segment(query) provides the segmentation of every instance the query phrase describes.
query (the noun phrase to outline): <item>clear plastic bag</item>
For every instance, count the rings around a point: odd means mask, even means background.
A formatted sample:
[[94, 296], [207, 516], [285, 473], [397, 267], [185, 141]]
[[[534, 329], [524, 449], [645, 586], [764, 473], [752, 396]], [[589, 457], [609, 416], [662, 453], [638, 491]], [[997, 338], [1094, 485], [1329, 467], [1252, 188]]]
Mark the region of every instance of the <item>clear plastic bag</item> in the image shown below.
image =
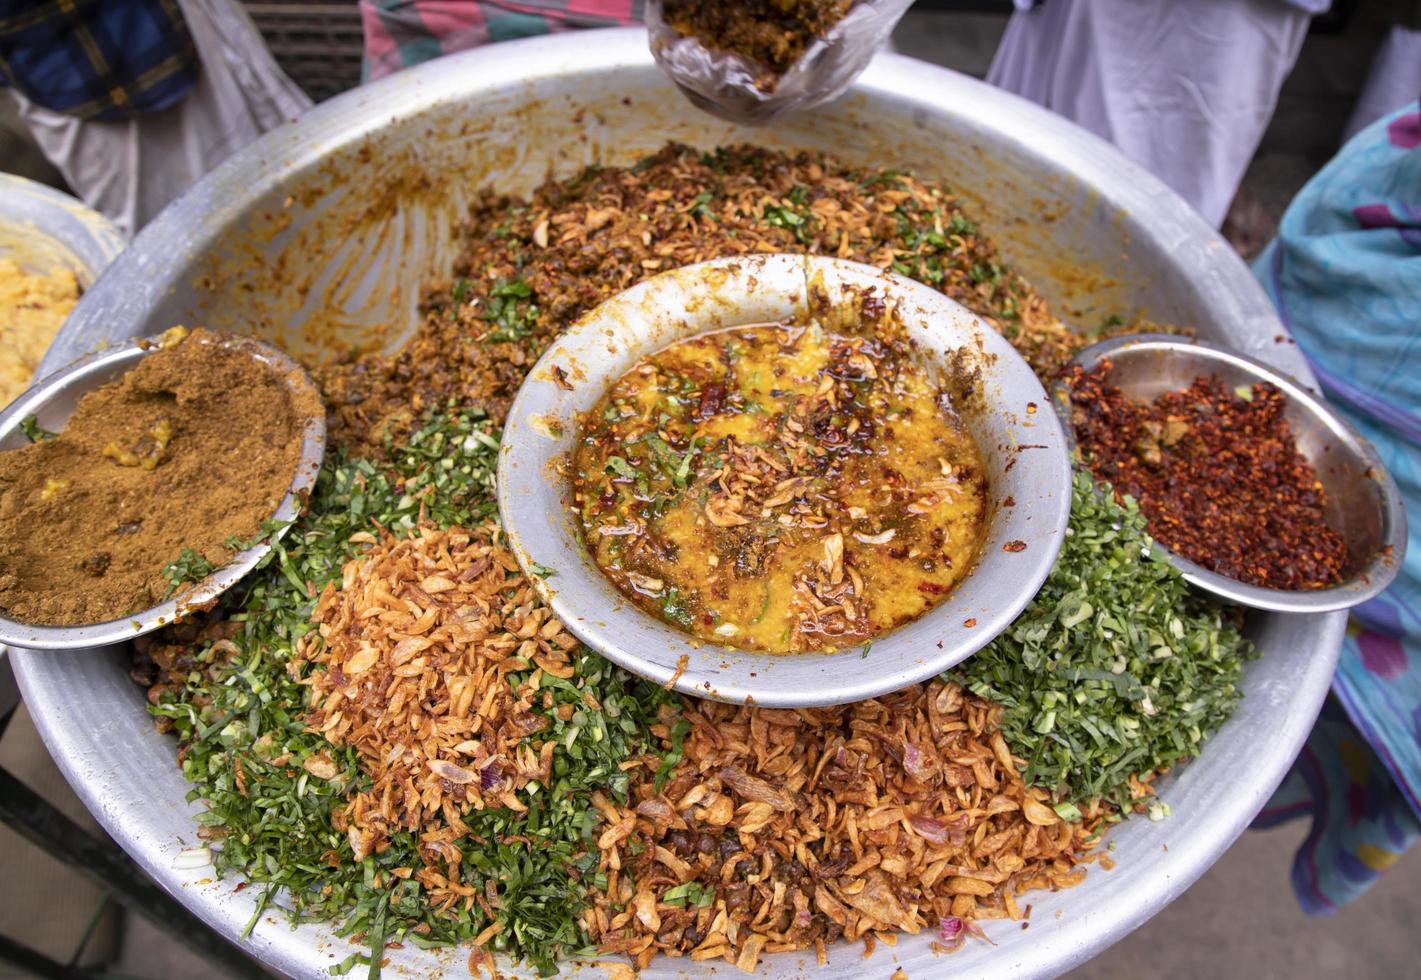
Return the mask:
[[697, 107], [733, 122], [754, 125], [765, 124], [783, 114], [823, 104], [840, 96], [863, 70], [877, 50], [886, 43], [896, 23], [911, 5], [912, 0], [857, 0], [846, 15], [821, 38], [814, 40], [802, 57], [769, 84], [765, 86], [766, 67], [735, 53], [708, 49], [699, 39], [679, 34], [663, 19], [662, 0], [648, 0], [646, 14], [651, 53], [659, 65]]

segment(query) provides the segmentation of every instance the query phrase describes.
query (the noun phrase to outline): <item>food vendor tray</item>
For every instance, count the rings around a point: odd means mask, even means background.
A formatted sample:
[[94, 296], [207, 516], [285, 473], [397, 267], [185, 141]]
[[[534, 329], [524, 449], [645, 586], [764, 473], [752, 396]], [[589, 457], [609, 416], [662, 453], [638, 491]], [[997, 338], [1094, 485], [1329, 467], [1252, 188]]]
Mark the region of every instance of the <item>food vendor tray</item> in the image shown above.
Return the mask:
[[[109, 340], [156, 333], [176, 323], [255, 333], [302, 357], [360, 344], [396, 347], [413, 327], [421, 280], [454, 261], [453, 228], [479, 186], [525, 193], [552, 172], [565, 175], [593, 161], [623, 165], [673, 139], [705, 147], [740, 141], [832, 152], [852, 162], [906, 168], [951, 184], [1015, 263], [1068, 321], [1086, 329], [1117, 313], [1195, 326], [1203, 337], [1234, 346], [1312, 384], [1307, 368], [1244, 264], [1180, 199], [1105, 143], [1041, 109], [969, 78], [900, 56], [881, 54], [843, 100], [767, 130], [740, 130], [694, 110], [652, 64], [643, 30], [627, 29], [594, 36], [578, 33], [501, 44], [433, 61], [329, 101], [233, 157], [151, 223], [79, 304], [50, 353], [50, 369]], [[986, 922], [989, 943], [973, 942], [951, 956], [933, 954], [928, 932], [879, 947], [867, 963], [861, 945], [832, 947], [824, 976], [940, 975], [1025, 977], [1059, 975], [1125, 935], [1184, 891], [1243, 831], [1284, 775], [1326, 695], [1346, 616], [1256, 613], [1248, 627], [1263, 656], [1248, 665], [1241, 707], [1195, 761], [1161, 784], [1174, 816], [1159, 823], [1137, 818], [1112, 831], [1114, 871], [1094, 867], [1073, 891], [1031, 894], [1031, 926]], [[174, 860], [199, 842], [173, 739], [155, 733], [140, 690], [127, 677], [128, 650], [121, 646], [101, 651], [15, 654], [15, 669], [43, 738], [77, 792], [109, 832], [163, 885], [221, 934], [236, 942], [261, 893]], [[278, 910], [267, 910], [242, 947], [276, 971], [316, 979], [356, 949], [324, 923], [290, 927]], [[387, 976], [465, 975], [468, 950], [423, 951], [409, 945], [388, 952]], [[813, 953], [765, 956], [761, 973], [792, 978], [815, 970]], [[674, 977], [702, 967], [682, 959], [656, 961], [644, 977]]]

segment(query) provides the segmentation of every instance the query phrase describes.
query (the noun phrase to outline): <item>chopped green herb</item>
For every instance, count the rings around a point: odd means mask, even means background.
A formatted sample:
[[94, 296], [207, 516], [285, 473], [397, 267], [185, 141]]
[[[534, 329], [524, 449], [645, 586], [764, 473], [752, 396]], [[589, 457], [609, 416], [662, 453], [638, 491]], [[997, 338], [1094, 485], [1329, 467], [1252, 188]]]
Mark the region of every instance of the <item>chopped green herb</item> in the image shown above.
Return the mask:
[[489, 334], [486, 340], [490, 342], [511, 342], [525, 339], [531, 335], [539, 315], [539, 307], [527, 302], [533, 295], [531, 287], [521, 279], [505, 279], [497, 282], [490, 292], [487, 312], [481, 317], [498, 325], [498, 329]]
[[[371, 950], [347, 959], [337, 969], [377, 963], [383, 941], [438, 946], [469, 941], [493, 922], [482, 906], [432, 912], [416, 881], [393, 878], [391, 868], [420, 866], [417, 833], [393, 831], [387, 849], [356, 864], [346, 835], [334, 829], [331, 818], [351, 791], [370, 787], [354, 753], [305, 730], [305, 664], [293, 664], [293, 649], [308, 630], [315, 598], [359, 549], [349, 538], [358, 531], [410, 534], [423, 516], [442, 526], [480, 522], [494, 516], [493, 475], [497, 457], [497, 433], [480, 415], [443, 413], [411, 433], [403, 447], [388, 446], [389, 468], [335, 454], [319, 475], [310, 507], [257, 570], [224, 597], [222, 612], [239, 625], [230, 659], [202, 647], [185, 687], [168, 693], [150, 711], [170, 721], [185, 749], [181, 768], [208, 809], [198, 820], [214, 832], [214, 867], [280, 891], [293, 916], [337, 920], [342, 936], [364, 936]], [[626, 759], [660, 750], [650, 730], [673, 695], [627, 674], [584, 648], [574, 653], [574, 678], [541, 678], [542, 700], [532, 708], [548, 721], [540, 736], [555, 743], [551, 786], [532, 785], [524, 799], [528, 814], [490, 808], [465, 815], [472, 834], [460, 842], [466, 877], [490, 896], [492, 915], [505, 926], [489, 949], [530, 963], [542, 973], [554, 973], [558, 960], [589, 951], [580, 916], [598, 859], [595, 831], [600, 818], [587, 801], [594, 790], [624, 802], [630, 777], [620, 767]], [[333, 780], [310, 778], [301, 761], [324, 751], [340, 770]], [[527, 674], [513, 674], [508, 681], [518, 686]]]
[[618, 476], [630, 479], [635, 479], [638, 475], [636, 469], [629, 464], [626, 459], [620, 456], [609, 456], [607, 462], [607, 469]]
[[19, 424], [20, 430], [31, 443], [54, 439], [57, 435], [39, 426], [36, 416], [30, 415], [23, 418]]
[[807, 211], [780, 205], [767, 205], [764, 210], [763, 217], [767, 224], [773, 227], [783, 228], [792, 232], [796, 240], [802, 244], [808, 244], [811, 239], [812, 217]]
[[662, 608], [665, 615], [671, 620], [683, 626], [689, 626], [691, 622], [691, 611], [690, 604], [685, 596], [676, 587], [670, 587], [662, 601]]
[[689, 210], [692, 215], [718, 221], [714, 212], [709, 205], [714, 199], [714, 195], [709, 192], [702, 191], [696, 195]]
[[975, 693], [1006, 708], [1000, 725], [1013, 753], [1029, 760], [1023, 777], [1069, 801], [1106, 800], [1127, 810], [1133, 805], [1130, 781], [1196, 756], [1208, 736], [1229, 717], [1240, 696], [1243, 662], [1254, 654], [1228, 611], [1192, 592], [1177, 571], [1153, 549], [1133, 500], [1122, 506], [1107, 492], [1100, 492], [1087, 472], [1075, 474], [1072, 511], [1065, 545], [1043, 588], [1013, 625], [952, 675]]
[[201, 581], [215, 571], [216, 567], [201, 554], [189, 548], [184, 548], [178, 558], [164, 567], [162, 574], [169, 583], [169, 587], [162, 598], [165, 602], [183, 584]]
[[705, 886], [698, 882], [693, 881], [675, 886], [663, 893], [660, 900], [664, 904], [683, 907], [690, 905], [701, 907], [707, 907], [714, 901], [715, 893], [715, 888]]

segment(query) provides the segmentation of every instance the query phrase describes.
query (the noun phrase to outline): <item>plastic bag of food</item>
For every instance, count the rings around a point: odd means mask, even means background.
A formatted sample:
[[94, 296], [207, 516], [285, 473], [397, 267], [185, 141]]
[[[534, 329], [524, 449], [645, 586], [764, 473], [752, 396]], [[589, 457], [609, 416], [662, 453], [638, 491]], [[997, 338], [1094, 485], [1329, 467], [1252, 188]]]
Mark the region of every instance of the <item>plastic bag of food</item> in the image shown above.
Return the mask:
[[646, 15], [651, 51], [658, 64], [698, 107], [735, 123], [764, 124], [783, 114], [823, 104], [841, 96], [886, 40], [913, 0], [648, 0]]

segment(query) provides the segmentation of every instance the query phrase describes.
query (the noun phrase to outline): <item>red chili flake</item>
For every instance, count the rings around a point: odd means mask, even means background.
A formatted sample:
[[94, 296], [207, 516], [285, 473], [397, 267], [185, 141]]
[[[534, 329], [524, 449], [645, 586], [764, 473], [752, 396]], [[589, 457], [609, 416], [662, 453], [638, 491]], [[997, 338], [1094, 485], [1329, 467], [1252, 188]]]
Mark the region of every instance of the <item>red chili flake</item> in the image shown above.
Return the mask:
[[703, 390], [696, 410], [693, 417], [696, 421], [704, 421], [716, 415], [722, 410], [726, 393], [723, 385], [717, 384], [709, 384]]
[[1311, 463], [1299, 452], [1285, 417], [1286, 401], [1277, 387], [1264, 383], [1231, 392], [1215, 377], [1198, 377], [1188, 389], [1164, 393], [1151, 404], [1134, 402], [1104, 380], [1108, 362], [1087, 373], [1076, 367], [1065, 376], [1071, 390], [1073, 428], [1082, 453], [1096, 476], [1113, 484], [1117, 497], [1134, 496], [1152, 534], [1164, 546], [1199, 565], [1235, 579], [1267, 587], [1296, 590], [1323, 588], [1340, 580], [1349, 560], [1345, 540], [1325, 521], [1326, 496]]
[[1025, 542], [1021, 540], [1012, 540], [1003, 545], [1003, 551], [1011, 553], [1018, 553], [1024, 551], [1027, 546]]
[[969, 628], [974, 628], [978, 621], [974, 618], [969, 618], [964, 621], [964, 627]]
[[941, 595], [950, 591], [950, 587], [948, 586], [928, 581], [923, 581], [918, 583], [917, 587], [920, 592], [931, 595]]

